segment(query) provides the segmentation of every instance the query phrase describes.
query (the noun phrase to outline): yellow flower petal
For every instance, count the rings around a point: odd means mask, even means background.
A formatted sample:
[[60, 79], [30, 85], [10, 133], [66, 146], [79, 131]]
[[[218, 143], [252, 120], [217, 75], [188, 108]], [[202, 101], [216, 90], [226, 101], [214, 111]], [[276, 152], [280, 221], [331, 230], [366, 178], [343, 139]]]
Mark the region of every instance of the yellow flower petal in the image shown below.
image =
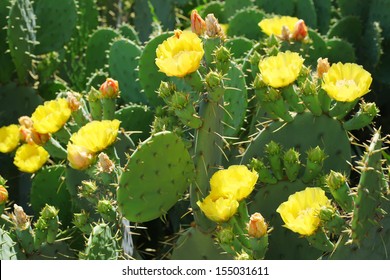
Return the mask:
[[287, 27], [291, 34], [293, 32], [295, 25], [298, 21], [299, 19], [295, 17], [285, 16], [277, 16], [268, 19], [264, 19], [258, 23], [259, 26], [265, 34], [266, 33], [269, 37], [270, 35], [281, 36], [282, 34], [282, 30], [283, 26]]
[[8, 153], [12, 151], [16, 148], [19, 143], [19, 138], [20, 140], [19, 133], [19, 128], [17, 125], [13, 124], [12, 125], [6, 126], [0, 128], [0, 152], [4, 153]]
[[78, 132], [73, 134], [70, 139], [70, 142], [77, 146], [84, 147], [87, 151], [88, 149], [91, 153], [95, 153], [103, 150], [112, 144], [116, 139], [118, 132], [120, 121], [115, 119], [113, 120], [93, 121], [80, 128]]
[[221, 197], [214, 199], [209, 195], [202, 202], [198, 201], [197, 204], [203, 212], [209, 219], [218, 223], [228, 221], [236, 212], [239, 205], [238, 201], [234, 199], [230, 196], [231, 197]]
[[49, 158], [49, 153], [42, 147], [35, 144], [24, 144], [17, 149], [14, 159], [14, 163], [20, 171], [29, 173], [33, 173], [39, 170], [46, 162]]
[[285, 52], [280, 52], [275, 56], [271, 56], [264, 59], [259, 62], [259, 69], [263, 79], [264, 83], [274, 88], [278, 88], [286, 86], [290, 84], [296, 80], [301, 70], [304, 60], [299, 54], [294, 52], [287, 51]]
[[155, 62], [161, 72], [164, 72], [168, 76], [184, 77], [186, 75], [195, 71], [199, 68], [200, 62], [204, 54], [203, 45], [201, 40], [195, 33], [188, 31], [176, 31], [175, 35], [169, 38], [157, 47], [156, 52], [156, 58]]
[[364, 70], [362, 66], [352, 63], [340, 63], [333, 64], [326, 73], [323, 74], [323, 79], [322, 88], [326, 91], [329, 96], [335, 100], [343, 102], [351, 102], [364, 95], [370, 91], [369, 88], [372, 82], [372, 78], [370, 73]]
[[289, 196], [288, 200], [280, 205], [276, 211], [281, 215], [281, 217], [285, 224], [284, 226], [297, 233], [307, 236], [312, 235], [317, 229], [320, 222], [319, 213], [321, 208], [330, 206], [330, 200], [326, 196], [324, 191], [320, 188], [306, 188], [306, 189]]
[[231, 165], [228, 169], [220, 170], [213, 174], [212, 178], [210, 180], [211, 190], [210, 195], [215, 199], [219, 197], [223, 197], [232, 196], [235, 200], [240, 201], [248, 196], [253, 190], [258, 178], [258, 175], [256, 171], [251, 171], [244, 165]]
[[33, 124], [34, 129], [41, 134], [54, 133], [61, 129], [65, 124], [68, 120], [71, 114], [71, 111], [69, 107], [66, 99], [62, 98], [55, 100], [47, 101], [42, 105], [38, 106], [34, 112], [31, 117]]

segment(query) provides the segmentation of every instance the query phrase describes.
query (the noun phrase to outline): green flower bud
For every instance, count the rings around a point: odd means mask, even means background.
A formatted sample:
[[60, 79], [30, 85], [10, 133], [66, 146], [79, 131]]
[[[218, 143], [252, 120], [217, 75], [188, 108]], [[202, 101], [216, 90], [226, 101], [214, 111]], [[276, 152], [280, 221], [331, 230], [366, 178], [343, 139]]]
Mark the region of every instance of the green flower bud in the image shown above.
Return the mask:
[[322, 149], [318, 146], [314, 148], [311, 148], [307, 153], [307, 159], [305, 171], [302, 180], [306, 183], [314, 179], [319, 175], [322, 169], [324, 160], [325, 160], [327, 156], [326, 155], [323, 149]]
[[300, 153], [293, 148], [291, 148], [285, 152], [283, 156], [283, 164], [285, 168], [286, 174], [288, 178], [291, 182], [296, 180], [298, 176], [301, 167], [301, 163], [299, 157], [300, 157]]
[[100, 100], [101, 98], [102, 93], [98, 90], [93, 87], [91, 87], [91, 88], [88, 94], [87, 93], [87, 98], [89, 102], [92, 102]]
[[375, 103], [365, 103], [364, 101], [360, 104], [360, 108], [359, 110], [350, 120], [346, 121], [343, 125], [344, 129], [349, 130], [355, 130], [360, 129], [370, 124], [373, 120], [379, 113], [379, 110]]
[[89, 223], [88, 224], [89, 218], [89, 213], [83, 211], [80, 213], [74, 213], [73, 218], [73, 224], [84, 233], [85, 233], [89, 234], [91, 231], [91, 227]]
[[227, 73], [231, 64], [231, 54], [229, 50], [223, 46], [221, 46], [217, 48], [214, 53], [215, 59], [216, 69], [217, 69], [223, 73]]
[[164, 99], [165, 98], [167, 98], [174, 94], [175, 90], [176, 92], [176, 87], [173, 83], [169, 83], [167, 82], [161, 81], [159, 88], [157, 92], [158, 92], [158, 96]]
[[58, 210], [53, 206], [51, 206], [49, 205], [47, 203], [41, 211], [40, 214], [42, 219], [47, 220], [48, 220], [52, 219], [58, 215], [59, 210]]
[[206, 75], [205, 80], [206, 86], [211, 89], [212, 89], [223, 86], [222, 85], [222, 76], [220, 73], [213, 71], [211, 71]]
[[104, 219], [109, 222], [111, 222], [115, 221], [116, 214], [115, 210], [110, 201], [106, 200], [99, 200], [97, 206], [97, 212], [101, 214]]
[[235, 235], [232, 228], [228, 227], [227, 228], [223, 228], [219, 231], [217, 233], [217, 238], [219, 243], [224, 244], [232, 244], [233, 241], [235, 237]]
[[325, 181], [332, 195], [336, 201], [344, 211], [348, 212], [352, 212], [353, 208], [353, 198], [351, 195], [351, 191], [348, 185], [346, 176], [338, 172], [334, 172], [333, 169], [326, 178]]
[[283, 176], [282, 159], [281, 160], [282, 147], [281, 145], [273, 141], [269, 142], [271, 143], [266, 144], [265, 149], [265, 151], [268, 156], [271, 168], [275, 177], [279, 180], [281, 180]]

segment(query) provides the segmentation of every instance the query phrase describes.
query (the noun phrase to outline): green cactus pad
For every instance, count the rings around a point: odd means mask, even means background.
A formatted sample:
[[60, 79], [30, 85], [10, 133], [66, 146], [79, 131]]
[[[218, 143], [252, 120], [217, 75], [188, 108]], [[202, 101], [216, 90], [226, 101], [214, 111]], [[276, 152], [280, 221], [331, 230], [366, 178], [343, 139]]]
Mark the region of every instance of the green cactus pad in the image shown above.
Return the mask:
[[7, 17], [9, 14], [9, 8], [11, 1], [9, 0], [0, 1], [0, 65], [2, 65], [2, 71], [0, 71], [0, 83], [4, 84], [9, 82], [14, 72], [14, 68], [11, 56], [9, 52], [6, 52], [8, 48], [8, 44], [6, 39], [7, 35], [7, 29], [6, 31], [7, 23]]
[[138, 66], [138, 62], [142, 51], [141, 48], [131, 41], [125, 39], [121, 39], [114, 42], [110, 47], [108, 63], [109, 65], [109, 72], [112, 78], [118, 80], [119, 85], [121, 93], [121, 99], [126, 103], [132, 102], [139, 103], [145, 103], [146, 99], [141, 90], [138, 78], [138, 72], [135, 70]]
[[134, 131], [135, 133], [130, 135], [136, 144], [144, 140], [149, 137], [150, 133], [150, 127], [152, 123], [154, 118], [154, 114], [147, 106], [134, 104], [122, 108], [115, 112], [115, 118], [121, 121], [121, 125], [126, 131], [130, 132]]
[[31, 71], [32, 63], [32, 55], [36, 41], [35, 29], [36, 29], [35, 17], [30, 0], [18, 0], [13, 2], [8, 19], [8, 26], [7, 30], [9, 49], [12, 59], [14, 63], [19, 80], [22, 83], [26, 82], [29, 76], [29, 71]]
[[39, 249], [39, 250], [30, 255], [27, 256], [27, 259], [32, 260], [67, 260], [76, 259], [75, 252], [75, 251], [71, 249], [69, 245], [64, 241], [57, 241], [52, 244], [44, 243]]
[[352, 45], [348, 42], [344, 40], [340, 39], [332, 39], [328, 41], [327, 42], [328, 52], [327, 56], [329, 60], [330, 63], [334, 63], [341, 62], [345, 63], [348, 62], [355, 62], [356, 59], [355, 54], [355, 50]]
[[44, 0], [37, 0], [34, 4], [34, 8], [36, 15], [38, 28], [37, 31], [37, 39], [39, 43], [36, 47], [35, 52], [37, 54], [41, 54], [61, 49], [65, 43], [69, 41], [73, 33], [76, 26], [77, 18], [77, 12], [76, 5], [74, 0], [64, 0], [60, 1]]
[[125, 170], [121, 176], [117, 193], [118, 206], [120, 211], [129, 221], [136, 222], [146, 222], [166, 214], [169, 209], [179, 200], [190, 184], [194, 176], [194, 166], [191, 158], [184, 144], [178, 136], [168, 131], [155, 134], [142, 143], [131, 156]]
[[226, 125], [224, 128], [224, 136], [235, 136], [239, 133], [245, 119], [248, 102], [247, 101], [248, 96], [246, 87], [245, 78], [243, 73], [237, 65], [232, 64], [226, 76], [225, 86], [226, 88], [224, 96], [225, 109], [224, 120], [223, 120]]
[[271, 0], [255, 0], [255, 4], [261, 9], [268, 13], [272, 13], [282, 15], [292, 15], [295, 11], [295, 1], [287, 0], [277, 0], [279, 1]]
[[230, 51], [232, 55], [235, 59], [244, 59], [244, 58], [248, 52], [252, 49], [254, 45], [252, 41], [244, 37], [236, 37], [234, 38], [228, 39], [225, 43], [225, 47], [227, 47]]
[[[361, 41], [361, 46], [359, 49], [359, 57], [361, 57], [364, 62], [363, 64], [367, 69], [367, 70], [371, 71], [381, 63], [381, 59], [383, 52], [382, 43], [383, 45], [382, 30], [378, 22], [374, 22], [366, 24], [365, 30], [363, 36], [364, 40]], [[383, 72], [386, 73], [388, 72]]]
[[[266, 259], [317, 259], [323, 253], [310, 246], [306, 239], [299, 238], [299, 234], [295, 233], [288, 229], [282, 226], [284, 224], [280, 216], [276, 211], [276, 210], [280, 204], [288, 200], [289, 195], [293, 194], [298, 191], [304, 190], [308, 186], [299, 179], [293, 182], [285, 181], [279, 181], [278, 183], [270, 185], [260, 185], [252, 201], [249, 205], [249, 212], [251, 213], [258, 212], [262, 214], [269, 225], [273, 230], [269, 236], [269, 247], [266, 255]], [[302, 155], [304, 150], [301, 150]]]
[[37, 172], [32, 181], [32, 187], [30, 197], [30, 202], [35, 213], [38, 214], [44, 206], [48, 203], [58, 209], [59, 209], [59, 218], [63, 226], [66, 227], [70, 225], [72, 217], [71, 204], [71, 198], [65, 183], [65, 174], [66, 166], [58, 165], [43, 168]]
[[128, 24], [124, 24], [119, 27], [120, 34], [125, 38], [134, 42], [139, 45], [140, 45], [140, 41], [138, 35], [138, 34], [134, 28], [134, 27]]
[[[299, 151], [306, 151], [310, 148], [318, 146], [322, 148], [329, 157], [325, 159], [323, 171], [326, 172], [333, 170], [349, 174], [351, 169], [348, 163], [351, 159], [351, 151], [350, 144], [347, 133], [342, 127], [341, 123], [325, 115], [318, 117], [313, 116], [310, 112], [305, 112], [294, 117], [294, 120], [289, 123], [279, 122], [272, 123], [259, 133], [257, 137], [250, 143], [242, 159], [242, 163], [248, 163], [253, 157], [257, 158], [265, 156], [264, 146], [272, 140], [282, 145], [283, 149], [295, 148]], [[306, 162], [306, 154], [302, 154], [301, 162]]]
[[313, 0], [297, 0], [296, 3], [296, 15], [299, 19], [303, 19], [305, 21], [306, 25], [313, 29], [317, 29], [317, 15], [314, 4]]
[[222, 3], [218, 1], [212, 1], [206, 4], [207, 5], [202, 6], [199, 12], [202, 18], [205, 18], [208, 14], [212, 13], [218, 19], [219, 23], [227, 23], [228, 21], [226, 15], [224, 11], [224, 3]]
[[17, 260], [17, 258], [14, 246], [16, 244], [11, 238], [7, 232], [1, 228], [0, 229], [0, 260]]
[[380, 201], [382, 188], [382, 155], [381, 157], [382, 140], [380, 137], [380, 131], [375, 132], [370, 145], [367, 149], [358, 167], [361, 173], [357, 192], [357, 196], [355, 199], [355, 205], [353, 213], [353, 217], [351, 222], [352, 232], [352, 238], [358, 245], [365, 237], [373, 224], [372, 221], [374, 221], [377, 215], [377, 210], [380, 205]]
[[118, 37], [119, 35], [117, 32], [110, 28], [102, 28], [95, 31], [88, 40], [86, 52], [86, 75], [87, 77], [99, 69], [104, 69], [108, 63], [108, 58], [107, 54], [110, 47], [110, 45], [114, 38]]
[[326, 34], [328, 31], [330, 24], [331, 16], [331, 4], [332, 6], [331, 0], [313, 0], [315, 8], [317, 15], [317, 25], [318, 29], [321, 34]]
[[116, 155], [119, 157], [120, 161], [120, 165], [122, 166], [127, 162], [128, 156], [131, 152], [135, 150], [136, 146], [131, 138], [126, 134], [122, 132], [118, 133], [118, 138], [113, 145], [115, 149]]
[[347, 41], [353, 45], [353, 46], [358, 47], [361, 40], [362, 32], [362, 22], [358, 17], [354, 16], [346, 16], [335, 23], [330, 29], [327, 35], [328, 38], [332, 38], [334, 37], [347, 40]]
[[355, 0], [338, 0], [336, 1], [340, 10], [342, 16], [347, 16], [351, 15], [360, 17], [365, 18], [370, 8], [371, 2], [375, 2], [371, 0], [367, 1]]
[[229, 19], [229, 27], [227, 33], [227, 35], [231, 37], [236, 36], [243, 36], [249, 39], [257, 40], [264, 35], [260, 28], [258, 24], [265, 16], [264, 12], [256, 9], [251, 8], [238, 11], [236, 14]]
[[[389, 14], [390, 8], [390, 1], [386, 0], [372, 0], [369, 11], [368, 20], [369, 23], [378, 22], [383, 31], [382, 33], [385, 40], [386, 40], [390, 39], [390, 18]], [[363, 3], [370, 2], [368, 1], [363, 1]]]
[[112, 236], [111, 230], [109, 225], [105, 224], [98, 224], [92, 229], [92, 233], [89, 237], [85, 251], [86, 252], [79, 257], [87, 260], [117, 260], [119, 255], [116, 238]]
[[232, 0], [225, 0], [224, 3], [225, 1], [224, 9], [226, 17], [229, 18], [234, 15], [235, 15], [237, 11], [244, 8], [249, 7], [252, 5], [252, 1], [250, 0], [244, 0], [240, 1]]
[[139, 61], [139, 77], [140, 83], [142, 87], [150, 105], [155, 107], [160, 105], [164, 105], [163, 100], [157, 96], [156, 91], [159, 87], [161, 81], [166, 81], [168, 80], [166, 75], [158, 70], [158, 68], [155, 63], [156, 55], [156, 50], [159, 44], [161, 44], [165, 40], [173, 35], [172, 31], [167, 33], [164, 33], [154, 38], [146, 44], [145, 48], [144, 48]]
[[228, 260], [233, 258], [224, 252], [215, 242], [213, 237], [209, 234], [205, 234], [196, 228], [190, 228], [185, 231], [181, 233], [174, 247], [172, 254], [171, 259], [176, 260]]
[[[25, 115], [31, 115], [34, 111], [36, 107], [42, 103], [42, 99], [32, 87], [17, 86], [15, 83], [11, 83], [4, 86], [0, 86], [0, 127], [4, 125], [8, 125], [12, 123], [17, 123], [18, 118]], [[12, 104], [12, 106], [9, 105]]]
[[82, 1], [78, 1], [76, 2], [77, 6], [78, 16], [78, 28], [82, 29], [81, 33], [86, 34], [91, 34], [99, 25], [99, 12], [101, 7], [97, 2], [97, 0], [84, 0]]

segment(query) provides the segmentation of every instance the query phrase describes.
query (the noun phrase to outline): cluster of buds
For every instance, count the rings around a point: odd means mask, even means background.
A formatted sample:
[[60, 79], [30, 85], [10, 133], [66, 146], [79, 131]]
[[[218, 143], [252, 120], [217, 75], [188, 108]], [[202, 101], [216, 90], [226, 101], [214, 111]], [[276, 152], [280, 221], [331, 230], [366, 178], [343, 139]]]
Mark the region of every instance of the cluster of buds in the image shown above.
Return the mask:
[[290, 40], [301, 41], [305, 40], [308, 34], [308, 29], [304, 21], [305, 20], [299, 19], [296, 23], [293, 30], [291, 31], [287, 26], [283, 26], [282, 29], [280, 37], [281, 40], [290, 41]]
[[214, 14], [208, 14], [205, 18], [205, 20], [203, 20], [196, 10], [193, 10], [191, 14], [191, 27], [192, 31], [198, 35], [198, 36], [205, 35], [211, 38], [219, 37], [220, 38], [224, 40], [226, 36], [222, 28]]
[[27, 116], [23, 116], [18, 119], [20, 125], [19, 129], [20, 135], [20, 139], [25, 142], [29, 144], [33, 144], [42, 145], [47, 142], [50, 138], [50, 134], [44, 133], [40, 133], [35, 130], [33, 126], [33, 122], [31, 118]]

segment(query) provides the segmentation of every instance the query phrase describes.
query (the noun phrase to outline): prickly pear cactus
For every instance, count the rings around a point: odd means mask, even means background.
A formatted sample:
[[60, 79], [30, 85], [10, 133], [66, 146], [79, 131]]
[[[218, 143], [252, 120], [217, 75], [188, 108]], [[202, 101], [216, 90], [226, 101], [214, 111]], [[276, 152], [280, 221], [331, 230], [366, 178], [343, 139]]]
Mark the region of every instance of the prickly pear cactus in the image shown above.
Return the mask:
[[87, 244], [85, 251], [80, 257], [87, 260], [116, 260], [118, 257], [118, 253], [117, 242], [115, 238], [112, 234], [110, 226], [106, 224], [102, 223], [96, 225], [93, 229], [88, 239]]
[[14, 247], [16, 243], [13, 241], [7, 232], [0, 228], [0, 260], [15, 260], [17, 259], [16, 254]]
[[182, 141], [178, 136], [170, 132], [161, 132], [153, 135], [138, 146], [130, 158], [119, 180], [119, 187], [117, 191], [117, 195], [119, 210], [127, 219], [133, 222], [146, 222], [166, 214], [169, 209], [179, 200], [186, 191], [193, 178], [194, 167], [191, 158]]

